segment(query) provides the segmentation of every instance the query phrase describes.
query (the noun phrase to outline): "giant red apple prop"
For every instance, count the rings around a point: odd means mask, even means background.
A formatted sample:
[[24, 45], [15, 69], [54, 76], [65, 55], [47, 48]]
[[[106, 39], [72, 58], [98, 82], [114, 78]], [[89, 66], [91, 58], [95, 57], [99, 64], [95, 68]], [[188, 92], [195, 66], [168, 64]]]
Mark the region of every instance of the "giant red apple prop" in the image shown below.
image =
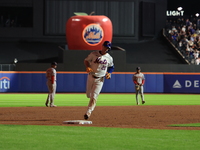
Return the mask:
[[68, 20], [66, 24], [66, 38], [69, 51], [70, 50], [101, 50], [101, 47], [104, 41], [112, 41], [112, 32], [113, 34], [112, 24], [111, 20], [107, 17], [102, 15], [96, 15], [90, 16], [92, 15], [84, 16], [79, 15], [77, 16], [73, 16], [70, 18]]

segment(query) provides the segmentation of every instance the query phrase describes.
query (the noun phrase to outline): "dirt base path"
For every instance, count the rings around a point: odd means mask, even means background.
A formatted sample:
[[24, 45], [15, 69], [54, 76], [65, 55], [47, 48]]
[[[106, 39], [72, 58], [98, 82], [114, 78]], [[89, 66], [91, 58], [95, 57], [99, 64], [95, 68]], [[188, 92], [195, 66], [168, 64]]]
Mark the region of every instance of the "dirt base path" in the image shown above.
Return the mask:
[[170, 127], [167, 125], [177, 124], [200, 123], [200, 106], [97, 106], [94, 111], [92, 115], [89, 119], [93, 123], [90, 125], [73, 125], [63, 124], [63, 121], [74, 120], [84, 120], [83, 116], [87, 108], [88, 107], [59, 107], [55, 108], [43, 107], [0, 107], [0, 124], [9, 124], [32, 125], [44, 125], [79, 126], [84, 126], [107, 127], [132, 128], [160, 129], [175, 129], [196, 130], [200, 130], [200, 127]]

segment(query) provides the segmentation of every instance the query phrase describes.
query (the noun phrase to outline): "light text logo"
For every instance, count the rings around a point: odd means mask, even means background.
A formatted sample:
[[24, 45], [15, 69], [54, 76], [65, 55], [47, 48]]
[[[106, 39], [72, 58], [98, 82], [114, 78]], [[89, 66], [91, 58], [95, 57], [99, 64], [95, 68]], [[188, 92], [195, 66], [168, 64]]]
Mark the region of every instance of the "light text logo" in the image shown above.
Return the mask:
[[169, 16], [184, 16], [184, 11], [166, 11], [166, 15]]

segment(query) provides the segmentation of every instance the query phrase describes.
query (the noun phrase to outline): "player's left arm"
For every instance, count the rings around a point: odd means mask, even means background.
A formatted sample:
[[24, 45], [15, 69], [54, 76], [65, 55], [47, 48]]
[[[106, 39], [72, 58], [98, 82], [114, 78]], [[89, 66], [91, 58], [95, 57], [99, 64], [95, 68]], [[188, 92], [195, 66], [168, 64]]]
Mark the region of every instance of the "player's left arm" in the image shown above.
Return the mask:
[[52, 84], [54, 84], [55, 80], [56, 70], [54, 69], [52, 69], [51, 80]]
[[145, 78], [143, 74], [142, 83], [141, 85], [144, 85], [145, 81]]
[[54, 74], [52, 77], [51, 75], [51, 83], [54, 84], [55, 78]]
[[111, 78], [111, 74], [114, 70], [114, 65], [112, 66], [107, 68], [106, 79], [110, 79]]
[[145, 81], [145, 79], [143, 79], [142, 82], [141, 86], [144, 85]]

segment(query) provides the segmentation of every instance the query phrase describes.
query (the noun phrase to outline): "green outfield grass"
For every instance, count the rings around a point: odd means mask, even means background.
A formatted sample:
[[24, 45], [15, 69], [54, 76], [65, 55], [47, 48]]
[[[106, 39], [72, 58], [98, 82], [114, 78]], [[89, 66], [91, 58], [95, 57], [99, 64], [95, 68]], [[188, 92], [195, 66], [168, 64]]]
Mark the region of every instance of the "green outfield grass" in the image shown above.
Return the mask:
[[200, 127], [200, 123], [193, 123], [191, 124], [178, 124], [170, 125], [168, 126], [177, 127]]
[[83, 150], [135, 150], [195, 150], [199, 150], [199, 137], [200, 131], [174, 130], [170, 130], [134, 129], [110, 128], [83, 127], [50, 126], [16, 125], [0, 125], [0, 149], [3, 150]]
[[[200, 130], [169, 130], [147, 129], [135, 129], [113, 128], [74, 126], [49, 126], [27, 125], [0, 125], [0, 150], [66, 150], [80, 150], [84, 149], [91, 150], [159, 150], [198, 150], [200, 145], [199, 134], [200, 136]], [[146, 105], [200, 105], [200, 95], [184, 94], [145, 94]], [[0, 107], [33, 107], [44, 106], [44, 104], [47, 94], [0, 94]], [[114, 94], [101, 94], [98, 99], [97, 106], [124, 106], [135, 105], [135, 94]], [[55, 103], [59, 106], [87, 106], [88, 100], [84, 94], [79, 94], [56, 94]], [[183, 125], [181, 126], [199, 126], [199, 123], [195, 124]]]
[[[200, 105], [200, 95], [194, 94], [195, 95], [189, 94], [145, 94], [145, 99], [147, 103], [144, 105]], [[23, 107], [40, 106], [44, 106], [45, 101], [47, 96], [47, 94], [0, 94], [0, 107]], [[135, 105], [135, 94], [120, 94], [114, 93], [116, 94], [100, 94], [99, 98], [98, 99], [97, 106], [124, 106]], [[85, 94], [77, 94], [79, 93], [70, 94], [66, 93], [68, 94], [56, 94], [55, 99], [55, 101], [56, 105], [61, 106], [87, 106], [89, 100], [87, 99]]]

